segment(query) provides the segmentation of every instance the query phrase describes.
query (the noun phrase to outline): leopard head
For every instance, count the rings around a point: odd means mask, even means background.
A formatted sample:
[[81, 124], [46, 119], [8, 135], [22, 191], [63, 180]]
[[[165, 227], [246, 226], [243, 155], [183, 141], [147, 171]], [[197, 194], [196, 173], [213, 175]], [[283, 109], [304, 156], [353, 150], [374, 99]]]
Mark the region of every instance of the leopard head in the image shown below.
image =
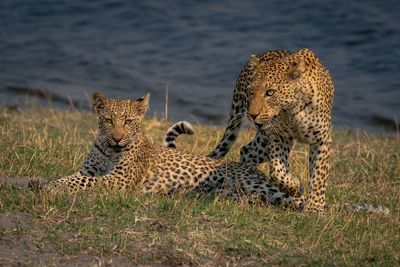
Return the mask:
[[134, 140], [140, 129], [140, 124], [146, 113], [150, 94], [147, 94], [141, 98], [135, 101], [131, 100], [113, 99], [108, 99], [102, 94], [98, 92], [94, 92], [92, 95], [92, 100], [94, 105], [94, 109], [98, 116], [100, 135], [107, 141], [110, 146], [119, 147], [124, 147]]
[[261, 62], [257, 56], [252, 55], [248, 64], [254, 69], [252, 81], [248, 87], [252, 95], [249, 107], [248, 114], [249, 119], [258, 125], [264, 124], [278, 115], [281, 110], [286, 110], [298, 104], [298, 101], [303, 100], [304, 97], [308, 97], [309, 92], [304, 92], [302, 86], [305, 74], [306, 67], [306, 63], [303, 56], [305, 50], [301, 50], [284, 58], [279, 58], [265, 62]]

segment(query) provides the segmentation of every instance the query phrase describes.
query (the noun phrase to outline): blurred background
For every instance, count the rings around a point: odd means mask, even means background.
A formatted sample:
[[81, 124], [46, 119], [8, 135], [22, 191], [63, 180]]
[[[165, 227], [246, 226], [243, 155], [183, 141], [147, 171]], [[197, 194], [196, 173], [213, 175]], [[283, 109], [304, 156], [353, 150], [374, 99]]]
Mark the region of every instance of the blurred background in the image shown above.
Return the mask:
[[250, 55], [277, 49], [296, 51], [305, 47], [314, 51], [331, 73], [335, 86], [335, 95], [333, 115], [335, 128], [350, 127], [376, 133], [394, 130], [400, 115], [400, 4], [399, 0], [321, 1], [283, 1], [279, 0], [261, 1], [246, 0], [200, 1], [167, 0], [139, 1], [102, 0], [98, 1], [52, 0], [43, 1], [21, 0], [1, 0], [0, 5], [0, 104], [13, 108], [28, 106], [32, 103], [59, 108], [89, 108], [88, 95], [97, 90], [109, 97], [138, 98], [147, 92], [151, 93], [149, 115], [165, 116], [166, 89], [168, 85], [168, 119], [223, 125], [227, 118], [236, 79], [243, 65], [247, 63]]

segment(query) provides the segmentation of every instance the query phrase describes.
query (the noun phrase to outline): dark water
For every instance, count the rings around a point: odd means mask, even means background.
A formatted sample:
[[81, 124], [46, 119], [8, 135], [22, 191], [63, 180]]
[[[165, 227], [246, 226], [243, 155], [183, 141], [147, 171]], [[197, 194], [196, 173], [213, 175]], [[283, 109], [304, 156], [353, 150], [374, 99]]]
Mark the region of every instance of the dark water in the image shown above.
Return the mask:
[[[139, 97], [149, 91], [151, 95], [151, 113], [164, 114], [165, 90], [167, 83], [169, 88], [168, 117], [174, 120], [186, 119], [221, 125], [227, 116], [235, 81], [241, 68], [247, 61], [250, 55], [276, 49], [286, 49], [294, 51], [306, 47], [314, 51], [331, 72], [336, 88], [334, 110], [334, 126], [352, 126], [375, 132], [380, 131], [379, 118], [393, 120], [400, 117], [400, 2], [396, 0], [378, 1], [374, 0], [352, 1], [211, 1], [91, 1], [53, 0], [43, 1], [21, 0], [1, 0], [0, 5], [0, 104], [24, 106], [27, 96], [5, 89], [10, 86], [25, 87], [36, 89], [44, 88], [63, 97], [69, 96], [75, 101], [88, 105], [85, 94], [97, 90], [110, 97]], [[63, 102], [53, 101], [53, 106], [68, 107]]]

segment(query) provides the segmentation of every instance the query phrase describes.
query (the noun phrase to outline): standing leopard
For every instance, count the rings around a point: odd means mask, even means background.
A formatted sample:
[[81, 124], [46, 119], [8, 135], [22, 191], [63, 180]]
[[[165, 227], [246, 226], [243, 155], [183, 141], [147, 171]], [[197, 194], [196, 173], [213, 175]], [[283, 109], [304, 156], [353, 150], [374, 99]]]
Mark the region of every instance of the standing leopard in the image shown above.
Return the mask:
[[[149, 94], [135, 101], [131, 100], [109, 99], [96, 91], [92, 96], [99, 123], [99, 133], [89, 154], [80, 170], [76, 173], [49, 183], [46, 187], [49, 191], [56, 193], [62, 191], [70, 193], [104, 186], [108, 189], [115, 190], [133, 190], [143, 193], [166, 193], [183, 192], [217, 194], [234, 198], [259, 199], [273, 205], [292, 206], [292, 197], [275, 187], [262, 172], [255, 167], [243, 163], [214, 159], [201, 155], [192, 154], [150, 143], [147, 139], [141, 127], [141, 122], [145, 115], [149, 99]], [[344, 204], [336, 207], [346, 210], [388, 213], [388, 208], [367, 204]], [[170, 127], [170, 132], [176, 131], [175, 135], [192, 132], [191, 125], [181, 124]], [[176, 127], [182, 129], [177, 132]]]
[[[305, 212], [324, 213], [326, 182], [328, 173], [332, 142], [331, 138], [332, 134], [331, 115], [334, 91], [334, 86], [329, 72], [313, 52], [307, 49], [303, 49], [294, 53], [283, 50], [271, 51], [256, 56], [252, 55], [249, 62], [242, 69], [235, 86], [229, 119], [223, 136], [216, 148], [209, 156], [213, 158], [222, 158], [230, 149], [237, 137], [243, 119], [246, 113], [248, 118], [257, 128], [257, 133], [254, 139], [240, 150], [241, 162], [256, 165], [268, 161], [270, 169], [270, 181], [284, 192], [296, 198], [295, 202], [298, 207], [302, 206]], [[290, 172], [289, 157], [291, 149], [295, 140], [309, 145], [309, 183], [307, 196], [305, 196], [303, 186], [299, 179], [295, 178]]]

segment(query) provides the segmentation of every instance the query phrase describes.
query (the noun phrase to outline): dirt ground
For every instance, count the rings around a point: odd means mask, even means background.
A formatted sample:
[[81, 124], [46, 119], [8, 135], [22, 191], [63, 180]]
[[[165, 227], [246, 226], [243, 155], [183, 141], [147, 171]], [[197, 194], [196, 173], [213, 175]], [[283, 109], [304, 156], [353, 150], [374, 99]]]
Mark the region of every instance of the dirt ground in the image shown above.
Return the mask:
[[[122, 256], [104, 256], [82, 254], [74, 255], [63, 255], [55, 251], [53, 247], [38, 241], [42, 235], [47, 234], [40, 230], [40, 224], [35, 223], [32, 215], [26, 212], [9, 212], [7, 213], [0, 213], [0, 266], [23, 266], [27, 265], [40, 266], [131, 266], [135, 264], [126, 257]], [[32, 179], [28, 177], [6, 178], [0, 177], [0, 184], [7, 184], [24, 188], [28, 188], [29, 183]], [[32, 229], [32, 225], [36, 226]]]

